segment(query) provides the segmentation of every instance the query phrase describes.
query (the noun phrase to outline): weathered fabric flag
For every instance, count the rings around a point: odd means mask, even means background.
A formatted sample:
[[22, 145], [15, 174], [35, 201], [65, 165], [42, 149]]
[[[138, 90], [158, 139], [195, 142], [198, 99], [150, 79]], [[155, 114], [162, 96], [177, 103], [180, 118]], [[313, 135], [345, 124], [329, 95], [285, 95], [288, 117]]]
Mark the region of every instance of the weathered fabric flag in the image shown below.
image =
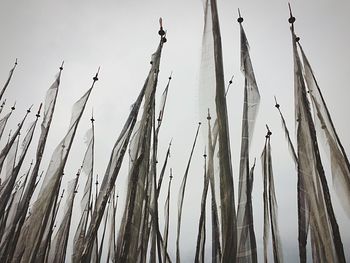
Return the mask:
[[92, 117], [92, 127], [88, 131], [86, 135], [86, 141], [88, 145], [84, 158], [81, 171], [81, 175], [87, 176], [85, 185], [82, 199], [80, 203], [81, 211], [82, 211], [80, 220], [77, 228], [75, 234], [73, 241], [73, 247], [72, 262], [79, 262], [82, 252], [89, 216], [91, 215], [90, 211], [91, 207], [91, 197], [93, 180], [94, 154], [94, 122]]
[[48, 252], [48, 257], [47, 262], [58, 263], [64, 263], [65, 261], [67, 248], [68, 240], [70, 229], [72, 214], [75, 195], [79, 177], [79, 171], [75, 178], [69, 182], [68, 181], [67, 194], [66, 207], [64, 212], [64, 216], [54, 237], [50, 244], [50, 248]]
[[295, 98], [295, 112], [297, 128], [297, 142], [298, 164], [298, 171], [303, 178], [307, 195], [307, 201], [310, 211], [310, 224], [311, 236], [316, 238], [311, 239], [318, 243], [311, 246], [317, 250], [313, 255], [317, 255], [322, 258], [327, 262], [345, 262], [345, 256], [337, 222], [334, 213], [328, 187], [319, 152], [315, 128], [311, 114], [309, 102], [307, 96], [306, 86], [302, 71], [302, 66], [297, 49], [297, 39], [294, 32], [294, 26], [291, 27], [294, 61], [294, 76]]
[[241, 70], [245, 78], [243, 114], [242, 123], [241, 151], [240, 158], [239, 182], [238, 193], [237, 226], [237, 262], [257, 262], [256, 239], [255, 239], [253, 215], [252, 200], [251, 194], [252, 190], [249, 187], [249, 150], [251, 143], [256, 117], [260, 102], [260, 96], [251, 61], [249, 51], [249, 45], [242, 24], [243, 18], [240, 17], [241, 49]]
[[272, 247], [274, 262], [278, 262], [283, 263], [282, 247], [279, 232], [278, 223], [277, 206], [277, 202], [275, 192], [274, 183], [271, 154], [270, 137], [271, 134], [269, 130], [266, 137], [264, 149], [261, 158], [262, 162], [263, 174], [263, 189], [264, 217], [264, 229], [263, 233], [264, 257], [264, 262], [267, 263], [268, 261], [268, 250], [269, 228], [271, 225]]
[[12, 258], [22, 227], [24, 223], [29, 206], [30, 201], [38, 182], [37, 178], [40, 166], [46, 143], [46, 141], [50, 127], [53, 115], [57, 97], [61, 74], [63, 67], [61, 66], [58, 74], [54, 82], [47, 91], [45, 100], [44, 109], [43, 120], [41, 126], [41, 133], [39, 138], [39, 142], [37, 147], [36, 158], [34, 166], [32, 172], [28, 181], [28, 186], [27, 186], [17, 212], [14, 223], [11, 236], [12, 238], [9, 242], [8, 250], [6, 253], [8, 258]]
[[327, 106], [309, 62], [299, 42], [297, 43], [301, 51], [303, 60], [305, 79], [313, 107], [315, 125], [319, 139], [324, 145], [330, 161], [332, 174], [333, 184], [336, 190], [335, 193], [338, 195], [340, 202], [349, 218], [350, 216], [350, 163], [343, 146], [336, 131]]
[[[298, 210], [298, 232], [299, 254], [299, 259], [301, 263], [305, 263], [307, 259], [306, 250], [307, 240], [309, 225], [309, 208], [307, 202], [305, 184], [302, 174], [298, 170], [297, 183], [297, 188]], [[276, 102], [275, 106], [278, 110], [281, 118], [282, 127], [287, 141], [288, 146], [296, 168], [298, 168], [298, 158], [295, 149], [291, 140], [289, 131], [287, 127], [286, 122], [282, 113], [280, 109], [280, 105]]]
[[[21, 262], [38, 262], [44, 258], [46, 251], [47, 244], [49, 240], [51, 232], [50, 230], [51, 226], [52, 213], [54, 213], [54, 208], [63, 174], [64, 169], [73, 141], [77, 128], [87, 102], [95, 83], [98, 79], [96, 73], [92, 86], [73, 106], [72, 115], [68, 131], [62, 140], [56, 148], [53, 154], [37, 199], [33, 206], [32, 215], [26, 223], [30, 225], [27, 234], [20, 236], [21, 244], [17, 244], [16, 254], [13, 259], [19, 261], [17, 257], [21, 257]], [[41, 248], [39, 254], [39, 246]]]
[[204, 29], [202, 41], [202, 54], [199, 91], [200, 91], [200, 112], [201, 119], [204, 119], [208, 108], [212, 114], [213, 122], [217, 122], [218, 132], [218, 144], [214, 152], [215, 159], [213, 165], [215, 172], [214, 176], [219, 178], [217, 184], [221, 188], [213, 194], [220, 194], [220, 201], [218, 204], [221, 222], [222, 256], [223, 261], [231, 260], [236, 257], [237, 241], [237, 231], [233, 179], [233, 173], [232, 169], [229, 130], [225, 90], [221, 39], [219, 21], [216, 0], [206, 0], [204, 3]]
[[[94, 239], [101, 221], [107, 202], [109, 196], [112, 190], [120, 169], [126, 150], [128, 144], [136, 122], [138, 113], [144, 96], [146, 101], [153, 96], [155, 86], [157, 83], [161, 53], [164, 38], [162, 37], [158, 48], [156, 52], [152, 57], [151, 69], [144, 85], [136, 101], [133, 105], [131, 112], [113, 148], [109, 163], [103, 179], [97, 202], [97, 209], [94, 213], [89, 227], [86, 240], [84, 244], [83, 260], [87, 260], [90, 256]], [[120, 245], [117, 249], [119, 258], [122, 254], [127, 257], [129, 249], [129, 244], [125, 245]], [[121, 229], [119, 232], [118, 244], [122, 244], [124, 241], [123, 235], [126, 225], [122, 223]], [[139, 165], [137, 159], [133, 163], [139, 170]], [[149, 105], [145, 103], [146, 109]], [[133, 253], [136, 251], [134, 250], [129, 250]]]

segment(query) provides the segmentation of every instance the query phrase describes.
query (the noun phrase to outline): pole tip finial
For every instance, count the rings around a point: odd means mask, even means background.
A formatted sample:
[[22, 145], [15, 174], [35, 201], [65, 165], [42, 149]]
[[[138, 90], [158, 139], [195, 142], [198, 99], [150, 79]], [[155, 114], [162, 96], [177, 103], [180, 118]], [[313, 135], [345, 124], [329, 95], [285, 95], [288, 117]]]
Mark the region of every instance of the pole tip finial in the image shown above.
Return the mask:
[[33, 106], [33, 104], [27, 109], [27, 113], [30, 113]]
[[274, 96], [275, 104], [275, 106], [278, 110], [280, 107], [280, 106], [277, 101], [276, 96]]
[[98, 81], [98, 75], [100, 70], [100, 66], [99, 66], [97, 71], [94, 77], [93, 78], [94, 83], [95, 82]]
[[266, 125], [267, 131], [267, 135], [264, 137], [269, 138], [271, 138], [269, 137], [273, 134], [272, 133], [267, 124]]
[[91, 119], [89, 120], [93, 123], [95, 121], [94, 117], [94, 113], [92, 108]]
[[162, 37], [165, 35], [165, 30], [164, 32], [162, 18], [161, 16], [159, 19], [160, 30], [159, 28], [158, 34]]
[[211, 120], [210, 109], [208, 108], [207, 120], [209, 120], [207, 121]]
[[290, 14], [290, 18], [288, 20], [289, 23], [292, 24], [296, 21], [296, 18], [293, 16], [290, 3], [288, 3], [289, 10]]
[[59, 68], [60, 71], [64, 70], [63, 69], [64, 61], [62, 61], [61, 66]]
[[173, 71], [171, 71], [170, 76], [168, 78], [169, 82], [172, 78]]
[[237, 20], [239, 24], [240, 23], [241, 24], [244, 20], [241, 16], [240, 10], [238, 7], [238, 12], [239, 16]]
[[41, 103], [37, 112], [36, 117], [39, 118], [40, 116], [40, 114], [42, 106], [43, 103]]

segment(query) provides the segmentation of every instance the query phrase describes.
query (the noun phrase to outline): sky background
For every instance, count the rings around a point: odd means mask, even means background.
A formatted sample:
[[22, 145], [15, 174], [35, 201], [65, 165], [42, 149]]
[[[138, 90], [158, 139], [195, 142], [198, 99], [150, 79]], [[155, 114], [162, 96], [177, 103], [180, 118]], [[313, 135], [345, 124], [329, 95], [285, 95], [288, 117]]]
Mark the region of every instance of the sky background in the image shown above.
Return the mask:
[[[2, 146], [9, 129], [13, 129], [30, 105], [34, 103], [34, 110], [43, 101], [46, 91], [53, 81], [61, 62], [65, 61], [55, 114], [41, 169], [46, 169], [53, 150], [65, 134], [69, 124], [72, 104], [89, 88], [97, 68], [101, 66], [99, 79], [89, 101], [79, 127], [65, 171], [63, 186], [73, 177], [81, 163], [85, 149], [84, 135], [89, 126], [92, 107], [95, 115], [96, 149], [95, 173], [102, 177], [106, 168], [112, 148], [148, 73], [150, 57], [158, 45], [158, 18], [162, 17], [168, 41], [164, 46], [161, 62], [157, 98], [158, 100], [172, 71], [173, 75], [160, 136], [159, 165], [162, 165], [169, 141], [173, 138], [169, 168], [172, 167], [174, 176], [172, 192], [170, 230], [170, 254], [174, 260], [177, 201], [178, 193], [198, 121], [207, 122], [198, 118], [198, 83], [203, 25], [203, 9], [201, 0], [151, 0], [147, 1], [125, 0], [106, 1], [78, 0], [46, 1], [42, 0], [16, 1], [1, 0], [0, 5], [0, 83], [5, 83], [8, 73], [17, 57], [18, 65], [10, 85], [4, 96], [8, 100], [4, 112], [8, 111], [14, 100], [18, 105], [3, 136]], [[261, 102], [251, 149], [251, 159], [257, 158], [253, 195], [254, 220], [259, 259], [262, 260], [262, 236], [263, 216], [261, 163], [260, 159], [265, 137], [265, 124], [269, 125], [273, 133], [271, 140], [277, 201], [279, 206], [279, 223], [285, 262], [295, 262], [298, 254], [297, 245], [296, 172], [285, 141], [278, 113], [274, 107], [273, 95], [277, 95], [292, 135], [294, 135], [294, 104], [292, 46], [288, 20], [289, 14], [287, 1], [274, 0], [266, 1], [230, 1], [218, 0], [219, 16], [221, 28], [226, 84], [233, 74], [234, 80], [227, 97], [235, 188], [237, 194], [242, 109], [243, 105], [243, 79], [240, 69], [240, 55], [239, 26], [236, 20], [238, 7], [244, 19], [244, 26], [251, 49], [251, 57], [261, 96]], [[290, 1], [296, 18], [295, 29], [313, 68], [346, 151], [350, 153], [349, 120], [349, 90], [350, 60], [349, 1], [310, 0], [306, 1]], [[181, 238], [182, 262], [193, 262], [198, 226], [200, 203], [203, 181], [203, 153], [206, 141], [200, 139], [196, 147], [185, 194]], [[340, 201], [333, 192], [328, 161], [323, 158], [334, 207], [343, 240], [346, 257], [350, 259], [350, 237], [349, 220], [340, 206]], [[127, 170], [126, 164], [119, 175], [116, 184], [121, 198], [126, 192], [125, 178]], [[166, 193], [163, 188], [159, 204], [161, 216]], [[32, 156], [37, 145], [38, 129], [31, 150]], [[73, 223], [77, 222], [80, 212], [76, 208]], [[33, 157], [28, 156], [24, 165], [26, 169]], [[121, 202], [116, 216], [121, 218], [122, 206]], [[209, 241], [206, 254], [210, 255]], [[83, 188], [83, 180], [78, 184]], [[208, 128], [203, 124], [202, 131]], [[28, 119], [35, 118], [33, 113]]]

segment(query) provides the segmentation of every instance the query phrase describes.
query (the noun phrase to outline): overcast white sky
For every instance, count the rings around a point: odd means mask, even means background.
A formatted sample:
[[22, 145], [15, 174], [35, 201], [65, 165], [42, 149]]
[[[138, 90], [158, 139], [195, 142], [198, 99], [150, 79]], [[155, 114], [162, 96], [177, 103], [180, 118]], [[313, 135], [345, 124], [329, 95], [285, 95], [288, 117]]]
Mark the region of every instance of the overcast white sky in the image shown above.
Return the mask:
[[[159, 0], [139, 1], [133, 0], [95, 1], [89, 0], [65, 1], [11, 1], [3, 0], [0, 4], [0, 83], [4, 83], [16, 57], [19, 62], [11, 84], [4, 96], [8, 102], [5, 112], [9, 109], [11, 103], [17, 100], [17, 108], [8, 131], [19, 120], [29, 105], [34, 104], [37, 108], [54, 78], [63, 59], [65, 63], [55, 115], [42, 168], [46, 169], [48, 160], [54, 148], [63, 136], [69, 123], [71, 106], [90, 86], [97, 67], [101, 66], [100, 77], [81, 122], [65, 172], [65, 181], [73, 177], [83, 157], [84, 146], [83, 137], [89, 125], [90, 114], [93, 106], [96, 120], [96, 173], [103, 175], [114, 143], [148, 72], [150, 57], [155, 50], [158, 42], [158, 19], [162, 15], [168, 39], [163, 51], [158, 91], [159, 97], [165, 86], [169, 73], [174, 72], [160, 138], [159, 164], [162, 164], [168, 143], [173, 137], [173, 144], [170, 165], [174, 173], [170, 243], [173, 256], [175, 249], [175, 240], [177, 195], [198, 121], [198, 81], [203, 17], [202, 0]], [[279, 206], [279, 223], [286, 262], [295, 262], [297, 254], [296, 173], [285, 142], [278, 114], [274, 107], [273, 95], [277, 96], [292, 133], [294, 134], [293, 83], [292, 49], [288, 20], [287, 1], [274, 0], [266, 1], [218, 0], [223, 46], [225, 77], [227, 82], [234, 73], [234, 80], [227, 98], [230, 123], [232, 156], [236, 193], [237, 189], [243, 95], [243, 80], [240, 72], [239, 43], [239, 27], [236, 21], [239, 7], [245, 20], [243, 24], [251, 47], [251, 56], [261, 95], [261, 101], [251, 153], [257, 160], [253, 193], [254, 216], [259, 258], [262, 254], [262, 187], [260, 157], [264, 142], [266, 122], [274, 133], [271, 138], [277, 199]], [[296, 22], [294, 26], [318, 79], [338, 132], [346, 150], [350, 154], [349, 121], [349, 87], [347, 78], [350, 74], [350, 36], [349, 25], [350, 1], [309, 0], [305, 1], [291, 1]], [[202, 190], [204, 141], [198, 141], [188, 180], [184, 204], [181, 245], [184, 263], [193, 261], [199, 216], [200, 195]], [[350, 235], [349, 222], [339, 205], [339, 200], [332, 191], [333, 203], [340, 227], [346, 254], [350, 260]], [[126, 172], [124, 168], [117, 181], [117, 187], [121, 197], [124, 193]], [[324, 164], [329, 175], [329, 167], [325, 159]], [[31, 157], [27, 157], [25, 166], [29, 164]], [[163, 208], [164, 197], [161, 201], [159, 208]], [[331, 190], [332, 186], [330, 175], [328, 176]], [[116, 215], [121, 216], [121, 208]]]

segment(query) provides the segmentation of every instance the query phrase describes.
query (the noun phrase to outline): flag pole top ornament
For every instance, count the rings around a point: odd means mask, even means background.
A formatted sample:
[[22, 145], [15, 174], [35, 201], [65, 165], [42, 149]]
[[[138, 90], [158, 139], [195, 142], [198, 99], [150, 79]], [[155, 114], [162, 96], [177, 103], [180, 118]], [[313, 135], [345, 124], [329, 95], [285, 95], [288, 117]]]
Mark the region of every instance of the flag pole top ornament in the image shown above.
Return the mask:
[[30, 113], [33, 106], [32, 104], [27, 110], [27, 113]]
[[100, 67], [98, 67], [98, 70], [93, 78], [94, 83], [95, 82], [98, 81], [98, 76], [100, 69]]
[[64, 70], [63, 69], [64, 61], [62, 61], [62, 63], [60, 67], [59, 68], [60, 71]]
[[241, 24], [244, 20], [241, 16], [240, 9], [238, 8], [239, 19], [238, 17], [237, 22]]
[[90, 121], [91, 121], [93, 124], [95, 120], [94, 117], [93, 110], [92, 108], [92, 113]]
[[269, 137], [273, 134], [272, 133], [267, 124], [266, 123], [267, 133], [265, 137], [266, 138], [271, 138]]
[[170, 180], [174, 179], [173, 178], [172, 172], [172, 168], [170, 168]]
[[278, 104], [276, 97], [275, 95], [274, 98], [275, 102], [275, 106], [278, 110], [280, 108], [280, 104]]
[[161, 17], [159, 18], [160, 30], [159, 29], [158, 33], [162, 38], [165, 34], [165, 30], [164, 32], [162, 18]]
[[289, 10], [290, 14], [290, 18], [288, 20], [289, 23], [293, 25], [296, 20], [297, 19], [293, 16], [290, 3], [288, 3]]
[[211, 118], [209, 107], [208, 110], [207, 119], [208, 121], [212, 119]]
[[41, 109], [42, 107], [42, 102], [40, 105], [37, 113], [36, 116], [38, 119], [40, 116]]
[[167, 40], [165, 36], [166, 36], [166, 31], [164, 31], [163, 26], [163, 21], [161, 17], [159, 19], [160, 30], [159, 28], [158, 34], [161, 36], [161, 39], [163, 43], [167, 42]]

